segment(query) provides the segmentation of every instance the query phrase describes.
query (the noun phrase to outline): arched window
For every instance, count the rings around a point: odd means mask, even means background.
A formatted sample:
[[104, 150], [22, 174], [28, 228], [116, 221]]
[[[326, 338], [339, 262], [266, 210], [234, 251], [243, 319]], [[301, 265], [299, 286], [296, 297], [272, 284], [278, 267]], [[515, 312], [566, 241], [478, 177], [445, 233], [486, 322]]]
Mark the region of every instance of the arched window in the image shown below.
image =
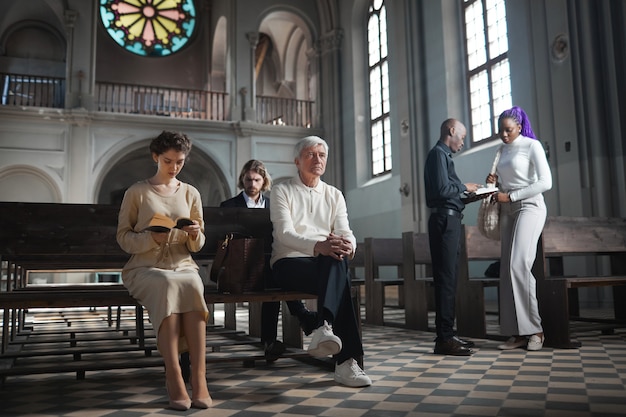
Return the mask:
[[510, 72], [508, 56], [508, 45], [505, 0], [461, 0], [463, 8], [467, 62], [471, 127], [471, 142], [494, 138], [497, 134], [497, 118], [501, 112], [512, 106]]
[[187, 44], [194, 31], [196, 24], [196, 11], [193, 0], [102, 0], [100, 8], [101, 19], [109, 35], [121, 46], [133, 53], [142, 56], [165, 56], [177, 52]]
[[372, 0], [368, 12], [367, 38], [368, 42], [368, 63], [369, 85], [371, 159], [372, 176], [377, 176], [390, 172], [392, 168], [389, 87], [386, 9], [383, 0]]

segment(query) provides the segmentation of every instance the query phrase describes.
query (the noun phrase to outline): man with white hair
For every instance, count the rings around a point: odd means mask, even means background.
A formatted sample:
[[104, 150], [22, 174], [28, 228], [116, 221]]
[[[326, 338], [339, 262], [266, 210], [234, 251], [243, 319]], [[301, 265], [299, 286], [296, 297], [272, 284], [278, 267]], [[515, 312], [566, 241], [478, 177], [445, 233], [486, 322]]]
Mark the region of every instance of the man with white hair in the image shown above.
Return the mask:
[[318, 136], [307, 136], [295, 145], [294, 156], [298, 174], [288, 181], [274, 186], [271, 193], [270, 214], [273, 225], [273, 248], [270, 262], [276, 282], [285, 289], [317, 294], [317, 321], [308, 350], [309, 354], [320, 357], [332, 355], [335, 361], [334, 381], [352, 387], [362, 387], [371, 385], [371, 380], [359, 366], [356, 359], [363, 357], [363, 347], [352, 303], [348, 260], [353, 257], [356, 249], [356, 240], [349, 226], [346, 203], [341, 191], [321, 180], [326, 168], [328, 153], [328, 144]]

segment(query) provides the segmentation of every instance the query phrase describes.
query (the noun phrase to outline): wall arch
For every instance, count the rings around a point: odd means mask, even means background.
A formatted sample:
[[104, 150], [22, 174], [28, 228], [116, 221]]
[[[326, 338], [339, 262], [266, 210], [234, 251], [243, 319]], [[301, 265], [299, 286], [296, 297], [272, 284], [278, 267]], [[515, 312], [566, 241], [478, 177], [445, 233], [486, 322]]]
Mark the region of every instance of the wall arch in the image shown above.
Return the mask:
[[9, 27], [0, 40], [1, 45], [5, 55], [10, 57], [28, 59], [37, 59], [60, 62], [64, 62], [66, 57], [66, 41], [64, 36], [48, 23], [34, 20], [24, 20]]
[[0, 169], [0, 200], [4, 201], [27, 202], [62, 202], [62, 194], [60, 189], [51, 177], [36, 167], [25, 165], [19, 165], [15, 166], [11, 166]]
[[210, 89], [213, 91], [228, 91], [227, 86], [227, 63], [228, 55], [227, 44], [228, 40], [227, 31], [228, 27], [226, 17], [222, 16], [217, 20], [211, 50], [211, 68]]
[[[94, 187], [95, 191], [94, 197], [97, 203], [112, 204], [120, 204], [126, 189], [135, 182], [148, 178], [154, 175], [156, 171], [156, 166], [149, 153], [149, 146], [151, 138], [138, 141], [129, 146], [126, 144], [122, 149], [112, 150], [102, 158], [102, 165], [109, 168], [102, 172]], [[214, 159], [197, 146], [194, 146], [183, 169], [178, 177], [181, 181], [191, 184], [199, 190], [204, 206], [217, 206], [230, 195], [230, 189], [225, 176]]]
[[261, 16], [259, 24], [259, 31], [268, 37], [271, 41], [270, 53], [266, 57], [257, 80], [257, 90], [260, 94], [281, 97], [294, 98], [304, 100], [315, 100], [315, 92], [309, 90], [309, 79], [316, 74], [309, 73], [311, 69], [308, 62], [307, 52], [313, 48], [313, 39], [314, 27], [295, 11], [282, 9], [271, 9]]
[[339, 14], [337, 2], [330, 0], [317, 0], [317, 8], [319, 12], [320, 16], [320, 27], [321, 33], [326, 33], [336, 29], [339, 25], [339, 20], [338, 18]]

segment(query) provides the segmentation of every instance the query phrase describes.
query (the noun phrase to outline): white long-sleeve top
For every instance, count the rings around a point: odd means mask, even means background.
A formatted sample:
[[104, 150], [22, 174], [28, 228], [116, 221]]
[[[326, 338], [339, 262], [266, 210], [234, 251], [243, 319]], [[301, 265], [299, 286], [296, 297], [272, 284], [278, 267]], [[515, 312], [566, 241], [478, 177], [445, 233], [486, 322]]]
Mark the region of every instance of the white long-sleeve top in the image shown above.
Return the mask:
[[273, 265], [277, 260], [287, 257], [313, 257], [315, 244], [320, 241], [325, 241], [330, 233], [346, 237], [352, 242], [353, 254], [356, 249], [356, 239], [349, 225], [346, 203], [343, 194], [336, 188], [327, 184], [320, 180], [316, 187], [309, 187], [302, 183], [298, 175], [288, 181], [274, 186], [270, 196], [270, 215], [273, 226], [273, 243], [270, 264]]
[[504, 192], [508, 192], [512, 202], [532, 197], [551, 189], [552, 185], [552, 180], [551, 171], [542, 145], [540, 141], [520, 135], [511, 143], [502, 145], [502, 153], [496, 169], [500, 189]]

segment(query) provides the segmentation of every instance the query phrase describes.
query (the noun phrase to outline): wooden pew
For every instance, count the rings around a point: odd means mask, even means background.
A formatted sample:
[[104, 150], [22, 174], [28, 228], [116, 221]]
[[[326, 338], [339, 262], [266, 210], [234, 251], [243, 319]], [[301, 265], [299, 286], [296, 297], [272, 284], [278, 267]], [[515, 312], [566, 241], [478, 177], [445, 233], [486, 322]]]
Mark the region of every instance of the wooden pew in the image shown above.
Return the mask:
[[[136, 308], [136, 330], [140, 344], [143, 343], [143, 310], [121, 285], [99, 284], [80, 285], [77, 289], [66, 286], [48, 286], [36, 287], [27, 285], [27, 273], [37, 270], [74, 270], [121, 269], [129, 257], [120, 248], [115, 240], [118, 206], [95, 204], [18, 203], [0, 202], [0, 257], [2, 272], [6, 277], [6, 290], [0, 293], [0, 309], [3, 309], [2, 354], [6, 351], [7, 345], [23, 327], [25, 315], [29, 308], [44, 307], [56, 307], [60, 308], [128, 305]], [[215, 254], [218, 243], [227, 233], [236, 232], [265, 239], [266, 252], [270, 254], [272, 229], [268, 211], [231, 208], [205, 207], [204, 212], [206, 243], [202, 250], [193, 256], [200, 265], [209, 265]], [[220, 294], [210, 285], [206, 287], [205, 296], [207, 304], [274, 301], [316, 298], [310, 294], [277, 290], [240, 294]], [[302, 335], [296, 322], [295, 326], [283, 326], [283, 332], [298, 332], [301, 348]], [[259, 317], [251, 316], [251, 327], [260, 326]], [[10, 371], [2, 370], [6, 376]]]
[[487, 336], [486, 322], [485, 287], [499, 287], [499, 278], [489, 278], [482, 276], [472, 276], [470, 269], [470, 262], [477, 261], [492, 261], [500, 259], [500, 242], [483, 237], [478, 230], [477, 226], [463, 225], [462, 230], [458, 266], [458, 279], [456, 303], [456, 313], [457, 331], [460, 336], [483, 338]]
[[402, 234], [402, 243], [404, 282], [404, 291], [407, 301], [405, 304], [405, 322], [407, 328], [426, 331], [430, 330], [428, 323], [428, 314], [430, 302], [429, 291], [432, 287], [432, 266], [429, 242], [427, 233], [416, 233], [409, 231]]
[[[570, 348], [578, 347], [581, 343], [571, 338], [571, 321], [599, 322], [599, 328], [609, 329], [617, 326], [626, 327], [626, 231], [626, 219], [552, 216], [548, 218], [539, 244], [533, 272], [537, 280], [537, 294], [547, 346]], [[461, 242], [457, 299], [457, 327], [459, 335], [473, 337], [486, 337], [484, 288], [499, 285], [499, 278], [471, 277], [470, 270], [470, 261], [492, 261], [500, 258], [500, 243], [483, 237], [474, 226], [465, 225], [464, 238]], [[579, 317], [577, 289], [585, 287], [613, 287], [614, 319], [604, 320]], [[563, 263], [576, 262], [576, 258], [586, 258], [581, 274], [577, 269], [574, 274], [564, 276]], [[602, 262], [603, 257], [606, 264], [604, 273], [594, 272], [595, 266]], [[591, 272], [584, 271], [591, 268]]]
[[[395, 286], [400, 287], [398, 292], [399, 296], [399, 307], [404, 306], [403, 294], [402, 287], [404, 283], [403, 268], [402, 240], [398, 238], [377, 238], [369, 237], [364, 239], [364, 263], [365, 285], [365, 322], [369, 324], [380, 325], [385, 325], [384, 318], [384, 309], [386, 297], [384, 289], [388, 286]], [[393, 271], [383, 274], [380, 270], [384, 267], [388, 267]]]
[[[533, 273], [537, 279], [537, 289], [540, 313], [545, 335], [545, 345], [562, 348], [578, 348], [581, 343], [571, 337], [571, 321], [595, 322], [598, 329], [608, 330], [618, 327], [626, 327], [626, 219], [621, 218], [549, 217], [538, 245], [538, 253], [533, 269]], [[580, 317], [577, 293], [580, 287], [612, 287], [613, 293], [614, 318], [605, 320]], [[566, 271], [568, 264], [572, 265], [572, 275]]]
[[357, 242], [357, 249], [354, 256], [349, 263], [349, 267], [351, 275], [351, 282], [353, 287], [359, 287], [365, 285], [364, 269], [365, 263], [365, 246], [364, 242]]
[[355, 311], [359, 320], [359, 326], [361, 323], [361, 306], [364, 306], [365, 273], [364, 271], [365, 261], [365, 255], [364, 257], [365, 247], [364, 242], [357, 242], [357, 249], [354, 256], [349, 263], [349, 267], [351, 283], [351, 290]]

